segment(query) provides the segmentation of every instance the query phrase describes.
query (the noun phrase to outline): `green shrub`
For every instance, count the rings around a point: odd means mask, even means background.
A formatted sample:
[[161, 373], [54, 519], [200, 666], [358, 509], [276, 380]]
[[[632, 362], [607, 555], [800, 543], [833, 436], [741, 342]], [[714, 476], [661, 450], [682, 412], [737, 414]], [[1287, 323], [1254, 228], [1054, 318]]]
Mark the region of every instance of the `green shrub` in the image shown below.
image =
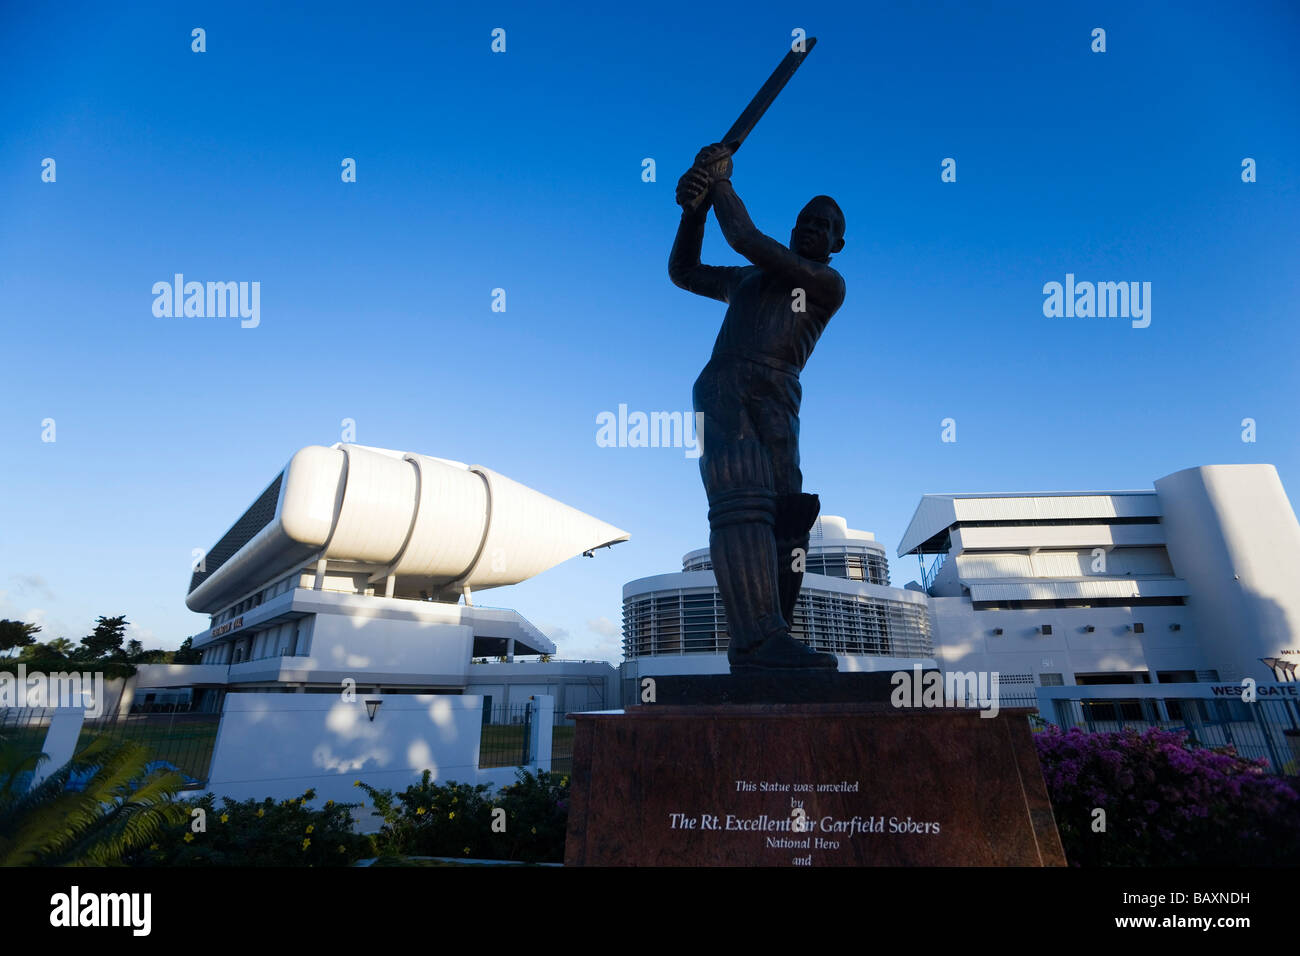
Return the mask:
[[426, 769], [420, 782], [397, 794], [358, 782], [385, 822], [375, 840], [378, 853], [385, 856], [430, 856], [562, 863], [568, 810], [568, 778], [544, 772], [534, 775], [525, 770], [517, 771], [518, 782], [502, 787], [494, 796], [487, 785], [474, 786], [453, 782], [435, 785]]
[[518, 782], [504, 787], [499, 792], [496, 805], [506, 810], [506, 831], [496, 835], [501, 858], [529, 862], [563, 862], [569, 803], [569, 777], [542, 771], [535, 776], [523, 769], [517, 772]]
[[[236, 801], [225, 797], [219, 810], [213, 793], [207, 793], [190, 804], [190, 814], [181, 825], [167, 828], [147, 849], [134, 855], [129, 862], [151, 866], [346, 866], [374, 854], [372, 837], [352, 832], [352, 809], [357, 805], [328, 802], [316, 810], [307, 805], [316, 795], [311, 789], [297, 799], [277, 801], [273, 799]], [[195, 809], [203, 810], [204, 830], [195, 833]]]
[[439, 856], [483, 858], [491, 853], [490, 838], [491, 808], [486, 796], [490, 788], [485, 785], [473, 786], [452, 781], [444, 785], [432, 784], [430, 771], [425, 770], [420, 782], [399, 793], [374, 788], [360, 782], [356, 783], [369, 797], [384, 823], [376, 839], [377, 850], [382, 855], [417, 856]]

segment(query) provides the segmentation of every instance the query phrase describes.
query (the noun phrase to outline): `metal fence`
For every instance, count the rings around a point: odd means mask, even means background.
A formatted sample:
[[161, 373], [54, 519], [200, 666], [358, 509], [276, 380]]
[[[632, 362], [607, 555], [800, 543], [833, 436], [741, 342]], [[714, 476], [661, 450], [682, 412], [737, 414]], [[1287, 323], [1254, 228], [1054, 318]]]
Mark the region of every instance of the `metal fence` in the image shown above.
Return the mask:
[[1217, 749], [1232, 747], [1240, 756], [1254, 760], [1264, 759], [1275, 773], [1293, 775], [1297, 773], [1300, 754], [1300, 717], [1293, 702], [1278, 700], [1258, 700], [1254, 702], [1197, 698], [1160, 698], [1104, 699], [1077, 697], [1050, 700], [1052, 721], [1063, 728], [1077, 727], [1088, 732], [1144, 731], [1152, 728], [1187, 731], [1191, 746]]
[[552, 732], [552, 744], [551, 767], [552, 773], [567, 776], [572, 772], [573, 743], [576, 727], [572, 720], [562, 723], [559, 719], [563, 716], [557, 712], [557, 720]]
[[998, 705], [1000, 709], [1025, 708], [1038, 711], [1039, 705], [1037, 696], [1032, 690], [1027, 693], [1010, 693], [1000, 692], [998, 696]]
[[484, 708], [480, 742], [479, 768], [524, 766], [530, 763], [531, 732], [535, 709], [532, 702], [513, 705], [496, 705]]
[[[200, 789], [206, 784], [220, 717], [218, 713], [190, 713], [172, 711], [164, 713], [110, 714], [83, 720], [74, 751], [80, 754], [95, 738], [108, 737], [115, 743], [132, 742], [142, 745], [147, 753], [146, 771], [174, 770], [183, 774], [183, 789]], [[0, 737], [26, 751], [39, 753], [44, 750], [53, 710], [40, 708], [0, 708]], [[72, 786], [76, 787], [84, 775], [72, 778]]]
[[[529, 765], [535, 757], [530, 751], [533, 724], [537, 714], [536, 705], [530, 702], [512, 705], [495, 705], [484, 709], [484, 718], [481, 731], [479, 765], [481, 769]], [[567, 775], [571, 771], [574, 728], [571, 721], [566, 721], [563, 711], [556, 710], [552, 729], [551, 772]]]
[[47, 734], [53, 710], [46, 708], [25, 708], [0, 708], [0, 738], [24, 751], [41, 751]]
[[84, 721], [76, 748], [78, 753], [95, 738], [108, 737], [115, 742], [131, 742], [143, 745], [150, 758], [146, 769], [176, 771], [182, 774], [184, 780], [183, 789], [201, 789], [206, 785], [221, 715], [217, 713], [187, 712], [183, 710], [169, 710], [158, 713], [113, 714]]

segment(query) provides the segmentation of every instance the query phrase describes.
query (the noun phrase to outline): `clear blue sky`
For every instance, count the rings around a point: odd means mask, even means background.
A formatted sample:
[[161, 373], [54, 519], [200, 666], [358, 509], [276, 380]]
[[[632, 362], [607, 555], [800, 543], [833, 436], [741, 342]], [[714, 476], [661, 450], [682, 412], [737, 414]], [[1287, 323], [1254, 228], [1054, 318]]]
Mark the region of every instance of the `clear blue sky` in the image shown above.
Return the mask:
[[[519, 610], [556, 637], [562, 655], [617, 658], [622, 583], [679, 568], [681, 554], [708, 542], [697, 464], [677, 449], [598, 448], [595, 416], [606, 410], [685, 410], [722, 316], [722, 306], [675, 289], [665, 271], [677, 217], [673, 185], [698, 148], [720, 137], [780, 58], [797, 26], [820, 43], [738, 155], [733, 182], [760, 228], [785, 241], [797, 210], [815, 193], [833, 194], [847, 214], [847, 247], [836, 259], [849, 291], [804, 374], [803, 457], [807, 491], [893, 549], [924, 492], [1143, 488], [1172, 470], [1207, 463], [1274, 462], [1294, 499], [1300, 492], [1297, 365], [1300, 226], [1300, 15], [1292, 3], [1027, 3], [879, 5], [644, 4], [597, 15], [544, 5], [178, 3], [17, 5], [0, 7], [0, 449], [0, 616], [44, 621], [43, 639], [88, 634], [95, 616], [125, 613], [147, 645], [171, 647], [206, 624], [183, 607], [192, 548], [209, 548], [300, 446], [337, 442], [344, 417], [356, 420], [358, 442], [484, 464], [630, 531], [632, 542], [480, 598]], [[1152, 325], [1134, 330], [1126, 320], [1044, 318], [1042, 285], [1070, 272], [1085, 280], [1152, 282]], [[155, 318], [151, 286], [179, 272], [192, 279], [260, 281], [261, 320]], [[710, 223], [705, 261], [736, 263]], [[342, 158], [356, 158], [358, 182], [340, 182]], [[943, 158], [957, 159], [957, 183], [940, 183]], [[1241, 442], [1242, 418], [1258, 420], [1258, 442]], [[1257, 160], [1258, 183], [1241, 182], [1242, 158]], [[191, 52], [191, 28], [206, 29], [207, 53]], [[1090, 52], [1092, 28], [1107, 30], [1107, 52]], [[939, 441], [943, 418], [957, 420], [957, 442]], [[492, 28], [506, 29], [506, 53], [490, 52]], [[916, 576], [911, 562], [894, 562], [896, 585]], [[56, 159], [57, 182], [41, 182], [43, 158]], [[642, 182], [643, 158], [657, 160], [657, 182]], [[507, 312], [490, 310], [495, 287], [507, 290]], [[44, 418], [56, 420], [56, 442], [41, 442]]]

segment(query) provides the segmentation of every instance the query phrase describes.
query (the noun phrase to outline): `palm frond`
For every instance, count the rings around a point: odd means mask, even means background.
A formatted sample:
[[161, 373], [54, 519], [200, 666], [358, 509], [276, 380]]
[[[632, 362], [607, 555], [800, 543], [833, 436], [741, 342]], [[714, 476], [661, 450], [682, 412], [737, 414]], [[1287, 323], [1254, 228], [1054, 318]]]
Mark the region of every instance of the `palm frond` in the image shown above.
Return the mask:
[[[22, 795], [13, 782], [24, 770], [37, 767], [44, 755], [15, 752], [12, 748], [0, 748], [0, 777], [6, 786], [0, 790], [0, 865], [117, 865], [127, 853], [150, 843], [164, 827], [184, 822], [189, 808], [174, 798], [184, 782], [179, 772], [145, 771], [150, 756], [147, 749], [136, 743], [116, 743], [103, 737], [94, 739], [70, 761]], [[73, 774], [85, 777], [81, 791], [67, 789]]]

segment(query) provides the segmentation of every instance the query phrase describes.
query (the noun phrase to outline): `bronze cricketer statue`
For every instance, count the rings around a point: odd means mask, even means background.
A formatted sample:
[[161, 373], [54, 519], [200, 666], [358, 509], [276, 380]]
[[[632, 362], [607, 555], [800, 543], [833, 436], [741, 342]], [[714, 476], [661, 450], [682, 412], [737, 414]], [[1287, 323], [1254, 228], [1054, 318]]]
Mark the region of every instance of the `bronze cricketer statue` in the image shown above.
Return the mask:
[[[704, 148], [678, 183], [676, 197], [683, 210], [669, 262], [669, 276], [679, 288], [729, 304], [711, 357], [693, 386], [693, 406], [702, 417], [700, 468], [708, 500], [712, 565], [727, 612], [731, 672], [838, 667], [835, 655], [814, 651], [790, 635], [811, 529], [820, 509], [817, 495], [803, 493], [798, 443], [801, 390], [799, 376], [828, 322], [843, 302], [846, 285], [829, 258], [844, 247], [845, 220], [839, 206], [829, 196], [816, 196], [798, 213], [788, 247], [756, 229], [730, 181], [733, 153], [816, 41], [809, 39], [806, 50], [790, 53], [722, 142]], [[701, 264], [700, 253], [710, 206], [729, 245], [751, 265], [722, 267]]]

